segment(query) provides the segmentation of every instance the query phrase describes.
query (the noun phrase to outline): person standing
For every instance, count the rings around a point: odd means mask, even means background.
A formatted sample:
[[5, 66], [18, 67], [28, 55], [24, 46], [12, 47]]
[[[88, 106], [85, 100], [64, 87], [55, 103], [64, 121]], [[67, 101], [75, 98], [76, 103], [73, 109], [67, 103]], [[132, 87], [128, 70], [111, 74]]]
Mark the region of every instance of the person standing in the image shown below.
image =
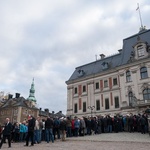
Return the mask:
[[79, 133], [80, 122], [76, 116], [75, 118], [74, 124], [75, 130], [75, 137], [78, 137]]
[[71, 131], [72, 125], [70, 117], [67, 117], [66, 122], [67, 135], [67, 137], [71, 137], [72, 135]]
[[60, 121], [57, 116], [54, 120], [54, 126], [53, 130], [54, 136], [54, 141], [56, 138], [56, 132], [57, 134], [57, 139], [60, 139]]
[[62, 141], [65, 141], [66, 137], [66, 132], [67, 126], [66, 125], [66, 121], [63, 117], [61, 118], [60, 119], [60, 125], [61, 137]]
[[14, 128], [14, 134], [13, 141], [15, 142], [19, 142], [19, 131], [20, 131], [19, 127], [19, 123], [17, 122], [16, 121]]
[[44, 141], [46, 141], [46, 136], [45, 123], [45, 119], [42, 119], [42, 127], [43, 125], [42, 132], [42, 136], [41, 134], [42, 138], [41, 140]]
[[11, 136], [12, 128], [12, 124], [10, 123], [10, 119], [8, 118], [6, 118], [6, 122], [2, 132], [3, 136], [3, 137], [0, 144], [0, 150], [3, 144], [7, 137], [8, 141], [8, 145], [9, 149], [11, 146]]
[[83, 117], [81, 117], [80, 120], [80, 125], [79, 134], [80, 136], [84, 136], [85, 135], [85, 131], [86, 125]]
[[20, 134], [19, 139], [20, 142], [23, 142], [25, 135], [25, 121], [22, 122], [24, 123], [20, 123], [20, 126], [19, 130]]
[[145, 129], [146, 121], [143, 115], [141, 115], [140, 119], [141, 131], [142, 134], [145, 134]]
[[35, 122], [35, 128], [34, 133], [35, 131], [35, 135], [34, 138], [35, 136], [34, 143], [38, 143], [38, 145], [41, 141], [41, 134], [43, 126], [43, 124], [41, 120], [40, 116], [38, 116]]
[[46, 139], [48, 144], [51, 140], [53, 144], [54, 143], [54, 139], [53, 130], [53, 120], [49, 117], [48, 117], [45, 123], [46, 135]]
[[133, 115], [131, 114], [128, 121], [129, 127], [129, 131], [130, 133], [133, 132]]
[[0, 126], [0, 140], [1, 140], [2, 128], [1, 123]]
[[29, 115], [28, 120], [28, 131], [26, 139], [26, 145], [23, 146], [28, 146], [29, 144], [29, 139], [31, 139], [31, 146], [34, 146], [34, 132], [35, 122], [35, 118], [33, 116]]

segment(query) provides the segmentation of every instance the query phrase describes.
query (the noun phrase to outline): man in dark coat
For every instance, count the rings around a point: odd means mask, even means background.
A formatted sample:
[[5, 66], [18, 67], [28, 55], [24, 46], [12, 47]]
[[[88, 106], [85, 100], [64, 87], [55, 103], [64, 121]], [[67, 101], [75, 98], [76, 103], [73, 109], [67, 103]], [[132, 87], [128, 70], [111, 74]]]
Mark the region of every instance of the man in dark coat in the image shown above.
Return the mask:
[[143, 115], [140, 117], [139, 123], [140, 122], [141, 129], [141, 133], [144, 134], [145, 134], [145, 129], [146, 121]]
[[29, 140], [31, 137], [31, 146], [34, 146], [34, 132], [35, 122], [35, 118], [34, 117], [29, 115], [28, 120], [28, 131], [26, 139], [26, 145], [24, 146], [28, 146], [29, 144]]
[[52, 119], [51, 119], [49, 116], [45, 122], [46, 136], [47, 142], [48, 144], [51, 140], [52, 142], [53, 143], [54, 143], [54, 139], [53, 130], [53, 124], [54, 124]]
[[3, 131], [2, 130], [3, 137], [0, 144], [0, 150], [3, 144], [7, 137], [8, 141], [8, 147], [11, 147], [11, 136], [12, 128], [12, 124], [10, 123], [10, 119], [8, 118], [6, 118], [6, 121]]

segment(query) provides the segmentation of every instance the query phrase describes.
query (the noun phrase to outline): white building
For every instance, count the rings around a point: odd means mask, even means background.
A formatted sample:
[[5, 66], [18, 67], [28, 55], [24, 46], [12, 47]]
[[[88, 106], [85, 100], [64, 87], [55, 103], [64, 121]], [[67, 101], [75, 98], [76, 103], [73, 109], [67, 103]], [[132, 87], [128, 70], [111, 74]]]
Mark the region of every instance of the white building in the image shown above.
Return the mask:
[[145, 28], [141, 28], [143, 29], [138, 33], [123, 40], [123, 46], [121, 50], [119, 50], [118, 54], [109, 57], [105, 57], [105, 55], [101, 53], [101, 59], [88, 64], [77, 67], [73, 73], [68, 81], [66, 81], [67, 87], [67, 116], [84, 116], [104, 114], [124, 114], [131, 113], [135, 114], [138, 113], [142, 113], [146, 108], [150, 106], [150, 30], [146, 30]]

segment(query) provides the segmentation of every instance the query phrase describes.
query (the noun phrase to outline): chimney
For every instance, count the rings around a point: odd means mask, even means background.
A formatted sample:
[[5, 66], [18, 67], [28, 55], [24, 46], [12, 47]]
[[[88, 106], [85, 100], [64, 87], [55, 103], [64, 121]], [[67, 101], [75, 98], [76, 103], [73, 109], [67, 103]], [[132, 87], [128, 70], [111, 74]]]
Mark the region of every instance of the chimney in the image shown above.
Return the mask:
[[45, 112], [49, 113], [49, 109], [45, 109]]
[[8, 94], [8, 99], [12, 99], [13, 97], [13, 95], [12, 94]]
[[122, 51], [122, 49], [119, 49], [118, 52], [121, 53]]
[[104, 54], [100, 54], [101, 59], [104, 59], [105, 57], [105, 55]]
[[19, 98], [20, 97], [20, 93], [16, 93], [16, 97], [14, 98]]

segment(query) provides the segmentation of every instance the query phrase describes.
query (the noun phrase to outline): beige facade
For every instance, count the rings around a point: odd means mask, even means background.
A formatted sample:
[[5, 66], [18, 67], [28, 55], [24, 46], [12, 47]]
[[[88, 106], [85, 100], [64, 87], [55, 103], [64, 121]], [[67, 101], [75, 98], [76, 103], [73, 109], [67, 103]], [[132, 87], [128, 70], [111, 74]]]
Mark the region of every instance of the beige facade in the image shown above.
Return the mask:
[[135, 35], [130, 37], [123, 40], [123, 47], [118, 54], [105, 58], [105, 55], [101, 55], [101, 59], [91, 63], [82, 66], [78, 66], [68, 81], [66, 81], [67, 87], [67, 116], [84, 116], [112, 114], [123, 114], [134, 113], [132, 114], [143, 113], [150, 105], [150, 38], [150, 30], [145, 30]]
[[[27, 104], [32, 103], [27, 101], [29, 100], [25, 100], [25, 99], [21, 97], [17, 99], [19, 99], [17, 102], [15, 98], [13, 99], [8, 100], [5, 102], [6, 106], [3, 104], [0, 108], [0, 124], [3, 124], [5, 122], [5, 118], [10, 118], [10, 120], [12, 123], [19, 122], [23, 122], [23, 121], [28, 119], [28, 116], [29, 114], [35, 117], [37, 117], [39, 114], [39, 109], [38, 109], [33, 105], [23, 105], [23, 104]], [[19, 103], [21, 102], [19, 100], [20, 100], [24, 103], [21, 105], [19, 104], [19, 106], [14, 106]], [[16, 102], [13, 102], [14, 101]]]
[[[92, 115], [105, 114], [115, 113], [119, 113], [121, 105], [120, 106], [115, 108], [115, 97], [118, 97], [119, 103], [120, 104], [121, 104], [120, 97], [121, 97], [120, 93], [121, 95], [119, 80], [119, 76], [118, 72], [113, 73], [109, 72], [102, 76], [98, 76], [94, 78], [86, 80], [88, 81], [86, 82], [82, 82], [82, 81], [68, 86], [68, 90], [67, 111], [67, 115], [80, 116], [90, 116], [91, 114], [91, 108], [89, 108], [89, 106], [93, 106], [96, 108], [93, 108], [92, 113]], [[109, 105], [109, 109], [106, 109], [106, 105], [105, 100], [108, 99]], [[75, 109], [74, 105], [77, 104], [78, 109], [79, 108], [77, 113], [74, 113]], [[86, 109], [84, 113], [83, 111], [83, 103], [87, 104], [86, 105]], [[114, 85], [112, 85], [112, 83], [115, 78], [117, 81], [118, 82]], [[75, 88], [73, 87], [75, 87], [79, 90], [77, 94], [74, 93]], [[83, 92], [83, 86], [87, 87], [85, 92]], [[98, 108], [96, 102], [97, 104], [99, 100], [100, 107]], [[95, 85], [99, 83], [99, 88]], [[105, 81], [105, 86], [104, 84]]]

